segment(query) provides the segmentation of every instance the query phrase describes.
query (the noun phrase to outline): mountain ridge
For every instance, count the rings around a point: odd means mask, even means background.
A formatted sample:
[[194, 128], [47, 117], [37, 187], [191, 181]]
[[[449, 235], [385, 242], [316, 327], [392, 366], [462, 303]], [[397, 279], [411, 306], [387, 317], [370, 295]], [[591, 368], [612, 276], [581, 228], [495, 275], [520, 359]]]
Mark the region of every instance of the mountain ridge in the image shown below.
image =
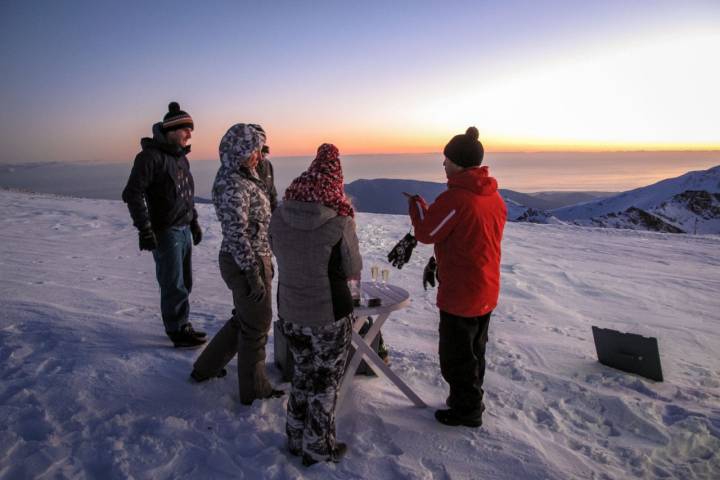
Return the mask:
[[[669, 178], [646, 186], [615, 194], [607, 192], [539, 192], [530, 194], [504, 189], [499, 189], [508, 207], [508, 220], [535, 223], [566, 223], [587, 226], [655, 231], [671, 233], [720, 234], [720, 165], [704, 170], [691, 171], [677, 177]], [[421, 195], [430, 203], [447, 188], [445, 183], [395, 179], [360, 179], [346, 185], [346, 192], [352, 199], [358, 211], [373, 213], [398, 214], [407, 214], [407, 201], [402, 191]], [[585, 201], [556, 208], [548, 208], [552, 201], [567, 201], [580, 199]]]

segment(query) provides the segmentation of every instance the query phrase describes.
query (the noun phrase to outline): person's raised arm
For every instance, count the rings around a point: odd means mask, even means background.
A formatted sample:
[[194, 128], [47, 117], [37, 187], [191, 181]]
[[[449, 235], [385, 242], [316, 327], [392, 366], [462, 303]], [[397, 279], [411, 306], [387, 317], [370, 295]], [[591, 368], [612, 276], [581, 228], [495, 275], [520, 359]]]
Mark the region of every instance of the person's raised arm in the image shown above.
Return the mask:
[[409, 199], [409, 212], [414, 230], [416, 239], [422, 243], [431, 244], [442, 241], [455, 228], [459, 215], [458, 209], [457, 205], [453, 205], [450, 200], [450, 196], [446, 192], [440, 195], [432, 205], [428, 206], [424, 199], [419, 196], [415, 196]]

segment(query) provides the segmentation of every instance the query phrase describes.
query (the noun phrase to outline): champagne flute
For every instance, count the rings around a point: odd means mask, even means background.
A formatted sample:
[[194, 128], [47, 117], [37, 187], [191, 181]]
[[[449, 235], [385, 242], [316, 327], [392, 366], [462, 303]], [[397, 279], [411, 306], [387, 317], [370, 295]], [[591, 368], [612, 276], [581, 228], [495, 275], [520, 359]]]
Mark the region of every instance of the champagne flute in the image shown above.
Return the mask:
[[390, 272], [388, 268], [383, 268], [381, 272], [382, 278], [382, 284], [385, 289], [387, 287], [387, 283], [389, 279], [389, 274]]
[[371, 276], [373, 284], [374, 285], [378, 284], [377, 283], [378, 276], [379, 272], [379, 268], [377, 265], [373, 265], [371, 268]]

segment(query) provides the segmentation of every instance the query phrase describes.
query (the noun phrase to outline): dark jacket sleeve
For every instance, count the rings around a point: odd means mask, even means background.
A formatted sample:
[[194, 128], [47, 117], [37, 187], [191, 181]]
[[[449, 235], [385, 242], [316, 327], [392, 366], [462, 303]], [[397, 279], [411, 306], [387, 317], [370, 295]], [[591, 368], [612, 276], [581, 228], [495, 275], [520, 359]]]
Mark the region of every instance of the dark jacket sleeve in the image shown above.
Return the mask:
[[271, 180], [269, 187], [270, 200], [271, 204], [271, 211], [274, 211], [278, 203], [277, 199], [278, 195], [276, 187], [275, 182], [274, 168], [271, 162], [268, 161], [269, 169]]
[[150, 223], [149, 214], [145, 198], [145, 193], [147, 189], [152, 182], [153, 176], [153, 157], [145, 152], [141, 152], [136, 157], [126, 186], [122, 194], [122, 199], [127, 205], [134, 224], [136, 228], [141, 229]]

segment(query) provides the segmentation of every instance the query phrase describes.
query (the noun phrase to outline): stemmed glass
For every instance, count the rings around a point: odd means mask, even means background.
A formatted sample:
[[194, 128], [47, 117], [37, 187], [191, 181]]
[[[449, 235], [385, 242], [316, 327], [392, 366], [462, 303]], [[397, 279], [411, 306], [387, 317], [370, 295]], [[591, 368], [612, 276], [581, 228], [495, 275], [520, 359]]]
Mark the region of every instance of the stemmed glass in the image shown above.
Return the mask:
[[381, 272], [382, 278], [382, 284], [383, 288], [388, 288], [387, 283], [389, 279], [389, 274], [390, 272], [388, 268], [383, 268]]
[[379, 273], [379, 268], [376, 264], [371, 267], [371, 275], [373, 286], [376, 286], [377, 284], [378, 277]]

